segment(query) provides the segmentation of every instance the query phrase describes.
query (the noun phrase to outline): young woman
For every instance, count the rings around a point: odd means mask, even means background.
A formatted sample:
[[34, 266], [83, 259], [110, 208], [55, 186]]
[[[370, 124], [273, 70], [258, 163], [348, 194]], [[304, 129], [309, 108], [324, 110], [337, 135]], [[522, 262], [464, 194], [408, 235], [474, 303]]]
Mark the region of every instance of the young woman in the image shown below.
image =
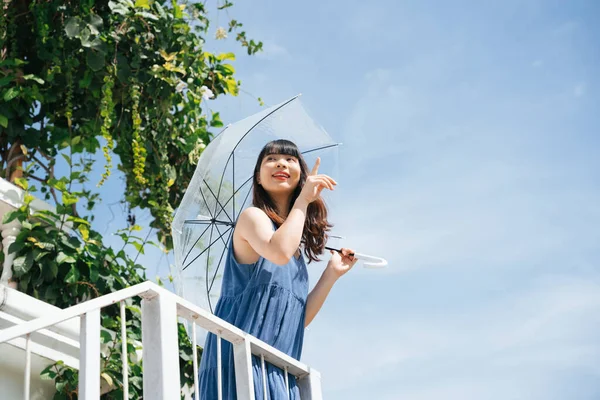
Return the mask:
[[[320, 261], [317, 256], [323, 253], [327, 231], [333, 226], [327, 222], [327, 210], [320, 196], [323, 189], [334, 190], [337, 183], [332, 177], [318, 173], [320, 158], [310, 172], [296, 144], [286, 140], [268, 142], [258, 157], [253, 177], [253, 206], [244, 210], [239, 217], [232, 238], [223, 273], [221, 295], [215, 309], [216, 315], [296, 359], [300, 359], [305, 328], [316, 316], [335, 282], [355, 265], [357, 260], [351, 255], [354, 251], [344, 247], [340, 253], [334, 252], [316, 286], [308, 294], [308, 275], [305, 261], [301, 251], [301, 243], [309, 262]], [[263, 378], [260, 358], [253, 356], [254, 391], [256, 399], [288, 399], [284, 371], [267, 363], [267, 394], [263, 394]], [[200, 399], [217, 399], [217, 353], [216, 335], [208, 334], [200, 366]], [[222, 381], [223, 399], [236, 399], [236, 392], [232, 348], [229, 342], [222, 341]], [[293, 376], [288, 375], [290, 399], [300, 399], [299, 390]]]

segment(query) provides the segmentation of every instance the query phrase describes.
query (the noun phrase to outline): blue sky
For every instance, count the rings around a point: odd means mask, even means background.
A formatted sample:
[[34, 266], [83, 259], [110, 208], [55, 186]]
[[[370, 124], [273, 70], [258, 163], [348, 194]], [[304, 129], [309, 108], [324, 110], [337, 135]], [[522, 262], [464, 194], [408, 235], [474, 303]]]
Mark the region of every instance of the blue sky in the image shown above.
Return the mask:
[[[331, 212], [336, 231], [346, 237], [345, 246], [387, 258], [390, 264], [386, 270], [354, 269], [337, 283], [320, 314], [307, 330], [303, 360], [321, 372], [325, 399], [487, 399], [596, 399], [600, 398], [600, 218], [600, 132], [599, 93], [600, 50], [599, 3], [591, 1], [539, 1], [466, 2], [330, 1], [281, 2], [257, 0], [237, 3], [231, 11], [251, 36], [265, 41], [265, 52], [255, 57], [239, 56], [235, 64], [244, 89], [271, 105], [303, 92], [303, 103], [336, 140], [343, 142], [337, 201]], [[214, 102], [225, 122], [233, 122], [260, 109], [250, 95]], [[125, 224], [119, 206], [114, 205], [108, 190], [122, 184], [114, 178], [107, 188], [98, 223], [109, 232]], [[147, 267], [149, 277], [165, 276], [173, 259], [153, 252], [140, 259]], [[211, 50], [224, 51], [235, 47], [231, 40], [208, 43]], [[325, 265], [310, 265], [311, 281], [315, 283]]]

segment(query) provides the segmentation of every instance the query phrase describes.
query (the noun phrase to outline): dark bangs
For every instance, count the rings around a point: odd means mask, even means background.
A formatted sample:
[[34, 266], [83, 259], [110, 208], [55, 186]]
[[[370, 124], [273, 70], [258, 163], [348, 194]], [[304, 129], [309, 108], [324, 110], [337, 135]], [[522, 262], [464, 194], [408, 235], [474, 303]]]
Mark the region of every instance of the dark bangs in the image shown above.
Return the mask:
[[263, 150], [263, 158], [268, 155], [275, 154], [283, 154], [292, 156], [300, 159], [300, 155], [299, 151], [297, 147], [293, 142], [283, 139], [278, 139], [280, 140], [275, 140], [268, 143]]

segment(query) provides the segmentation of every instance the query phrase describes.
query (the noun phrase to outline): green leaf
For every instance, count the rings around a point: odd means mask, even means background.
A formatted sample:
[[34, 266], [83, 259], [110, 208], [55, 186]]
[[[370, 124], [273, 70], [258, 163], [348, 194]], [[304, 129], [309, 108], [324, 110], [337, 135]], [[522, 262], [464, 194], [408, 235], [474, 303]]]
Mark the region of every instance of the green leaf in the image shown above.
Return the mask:
[[72, 264], [76, 262], [75, 258], [71, 256], [67, 255], [61, 251], [58, 255], [56, 259], [57, 263], [60, 264], [64, 263], [68, 263]]
[[156, 15], [144, 11], [140, 11], [135, 13], [136, 16], [140, 16], [151, 20], [158, 21], [159, 19]]
[[87, 226], [85, 225], [79, 225], [79, 227], [78, 228], [85, 242], [89, 240], [89, 230]]
[[136, 0], [135, 3], [135, 7], [138, 8], [150, 9], [150, 7], [149, 0]]
[[108, 4], [112, 12], [118, 14], [126, 16], [129, 12], [129, 11], [128, 7], [124, 4], [122, 3], [118, 3], [111, 0]]
[[19, 92], [19, 89], [16, 87], [10, 87], [5, 93], [3, 99], [7, 102], [13, 99], [18, 96]]
[[167, 164], [166, 167], [166, 173], [168, 181], [167, 182], [167, 186], [170, 187], [173, 185], [177, 177], [176, 170], [172, 165]]
[[142, 243], [136, 242], [131, 242], [131, 243], [137, 250], [139, 252], [142, 254], [146, 254], [144, 252], [144, 247]]
[[87, 49], [86, 60], [87, 65], [94, 71], [100, 71], [105, 65], [105, 56], [103, 52]]
[[0, 87], [1, 87], [5, 86], [9, 84], [14, 80], [14, 76], [9, 74], [9, 75], [6, 76], [2, 78], [0, 78]]
[[176, 19], [180, 19], [183, 18], [183, 8], [180, 6], [182, 5], [177, 4], [177, 1], [173, 0], [172, 0], [173, 10], [173, 15]]
[[1, 114], [0, 115], [0, 126], [7, 128], [8, 126], [8, 118], [5, 116]]
[[90, 226], [90, 222], [82, 218], [71, 216], [70, 216], [66, 219], [69, 221], [78, 223], [88, 225], [86, 226]]
[[44, 84], [45, 83], [44, 80], [32, 74], [27, 74], [29, 75], [24, 75], [23, 78], [27, 80], [33, 80], [40, 84]]
[[229, 2], [230, 1], [225, 0], [224, 4], [220, 6], [216, 9], [221, 10], [231, 7], [232, 5], [233, 7], [233, 3]]
[[99, 38], [96, 38], [91, 41], [86, 41], [85, 43], [81, 42], [84, 47], [91, 48], [99, 52], [104, 55], [106, 52], [106, 46], [104, 42]]
[[113, 339], [111, 333], [103, 329], [102, 329], [100, 334], [101, 336], [101, 342], [105, 344], [111, 342]]
[[26, 255], [16, 258], [13, 262], [13, 271], [17, 277], [22, 275], [28, 272], [31, 268], [33, 264], [33, 253], [29, 251]]
[[80, 276], [80, 275], [79, 271], [75, 265], [72, 265], [71, 268], [65, 278], [65, 282], [70, 283], [75, 283], [79, 280]]
[[90, 267], [90, 273], [89, 277], [91, 282], [94, 283], [98, 280], [99, 274], [99, 268], [98, 268], [93, 264], [91, 264]]
[[235, 69], [232, 65], [228, 64], [221, 64], [223, 65], [219, 65], [218, 68], [220, 71], [226, 75], [232, 75], [235, 73]]
[[26, 243], [21, 241], [16, 241], [11, 244], [10, 245], [8, 249], [8, 254], [17, 253], [21, 251], [26, 245]]
[[23, 200], [24, 204], [29, 205], [35, 198], [34, 196], [28, 193], [26, 193]]
[[79, 79], [79, 87], [82, 88], [88, 88], [90, 85], [92, 81], [92, 79], [94, 75], [91, 70], [86, 70], [84, 76], [80, 81]]
[[69, 382], [65, 380], [66, 381], [56, 381], [55, 387], [56, 387], [57, 392], [62, 392], [64, 389], [69, 383]]
[[19, 210], [13, 210], [4, 214], [2, 221], [3, 224], [7, 224], [9, 223], [18, 217], [21, 213], [21, 211]]
[[210, 124], [211, 127], [223, 127], [224, 124], [223, 123], [220, 118], [219, 112], [215, 112], [212, 114], [212, 118]]
[[63, 204], [67, 206], [77, 203], [79, 201], [79, 197], [71, 194], [67, 192], [64, 192], [62, 198]]
[[91, 13], [90, 16], [90, 22], [88, 25], [92, 34], [97, 35], [103, 26], [103, 21], [101, 17], [99, 15]]
[[63, 153], [61, 153], [61, 155], [66, 161], [69, 166], [71, 166], [71, 158], [67, 155]]
[[222, 53], [217, 56], [216, 59], [220, 61], [227, 60], [235, 60], [235, 54], [231, 52], [227, 52], [229, 53]]
[[68, 38], [75, 38], [79, 36], [81, 32], [81, 28], [83, 24], [80, 18], [76, 16], [69, 19], [65, 25], [65, 32]]
[[225, 79], [224, 82], [228, 93], [233, 94], [231, 95], [237, 96], [239, 88], [238, 87], [237, 83], [234, 79], [228, 78], [230, 79]]
[[113, 380], [110, 376], [110, 375], [105, 372], [103, 372], [102, 374], [101, 372], [101, 377], [106, 381], [109, 386], [113, 386]]
[[27, 180], [24, 178], [15, 178], [14, 180], [15, 184], [25, 190], [27, 190], [29, 186]]
[[58, 180], [54, 178], [50, 178], [52, 179], [49, 179], [48, 184], [54, 188], [60, 191], [66, 191], [67, 187], [66, 184], [65, 179], [61, 178], [61, 180]]
[[38, 262], [46, 255], [51, 253], [47, 251], [41, 251], [37, 249], [33, 251], [35, 252], [34, 259], [35, 262]]
[[54, 364], [47, 366], [40, 374], [41, 379], [44, 380], [53, 380], [57, 375], [55, 371], [54, 370]]
[[58, 264], [55, 262], [47, 262], [43, 264], [43, 272], [45, 277], [48, 281], [52, 280], [56, 278], [58, 274]]

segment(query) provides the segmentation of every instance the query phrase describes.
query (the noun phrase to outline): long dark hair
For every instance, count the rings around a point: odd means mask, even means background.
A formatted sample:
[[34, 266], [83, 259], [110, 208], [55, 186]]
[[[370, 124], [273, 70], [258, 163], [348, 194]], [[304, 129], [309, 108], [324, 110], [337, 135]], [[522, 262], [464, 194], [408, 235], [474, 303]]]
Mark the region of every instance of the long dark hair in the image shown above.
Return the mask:
[[[308, 172], [308, 167], [298, 148], [293, 142], [283, 139], [268, 142], [261, 151], [258, 157], [254, 172], [253, 181], [253, 206], [262, 209], [278, 227], [283, 224], [284, 218], [278, 214], [275, 204], [269, 195], [262, 186], [258, 184], [258, 178], [260, 174], [260, 168], [264, 157], [273, 154], [283, 154], [292, 156], [298, 159], [301, 167], [301, 173], [299, 182], [291, 197], [289, 207], [291, 209], [302, 190], [307, 178]], [[308, 205], [306, 218], [303, 230], [302, 239], [304, 243], [304, 252], [310, 261], [321, 261], [317, 256], [322, 254], [328, 237], [327, 233], [333, 225], [327, 221], [328, 210], [323, 198], [319, 198]]]

